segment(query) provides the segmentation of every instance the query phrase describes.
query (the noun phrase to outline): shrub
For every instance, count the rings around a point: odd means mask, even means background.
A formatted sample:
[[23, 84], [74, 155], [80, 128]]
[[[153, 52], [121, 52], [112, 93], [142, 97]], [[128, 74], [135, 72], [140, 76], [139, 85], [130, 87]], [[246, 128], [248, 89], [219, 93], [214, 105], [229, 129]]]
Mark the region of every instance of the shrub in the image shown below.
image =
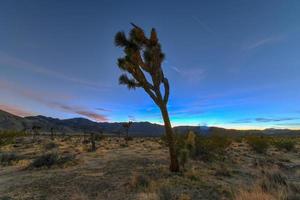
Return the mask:
[[231, 142], [228, 137], [217, 135], [212, 135], [212, 136], [205, 137], [207, 136], [198, 136], [196, 139], [195, 157], [197, 157], [205, 161], [208, 161], [214, 158], [218, 158], [218, 156], [221, 156], [225, 154], [226, 150], [229, 146], [231, 143]]
[[185, 164], [187, 163], [189, 157], [190, 151], [187, 149], [181, 149], [179, 153], [179, 162], [182, 167], [185, 168]]
[[172, 190], [170, 186], [165, 185], [161, 187], [159, 191], [159, 199], [162, 200], [169, 200], [174, 199], [173, 197]]
[[285, 149], [283, 150], [291, 151], [295, 149], [296, 142], [291, 140], [292, 139], [280, 139], [273, 141], [273, 145], [278, 149], [281, 150]]
[[7, 153], [7, 152], [5, 153], [0, 153], [0, 164], [6, 166], [4, 165], [9, 165], [14, 161], [18, 159], [16, 154], [12, 152]]
[[231, 171], [228, 169], [229, 168], [224, 165], [222, 165], [218, 168], [217, 169], [215, 173], [216, 176], [230, 177], [231, 175]]
[[234, 198], [234, 200], [273, 200], [275, 199], [271, 194], [264, 191], [259, 187], [256, 187], [251, 190], [250, 191], [241, 189], [238, 191]]
[[261, 184], [261, 188], [265, 191], [269, 192], [274, 191], [276, 191], [281, 188], [287, 187], [287, 179], [283, 174], [278, 171], [274, 171], [276, 172], [267, 172], [264, 179], [263, 180]]
[[247, 143], [248, 143], [255, 152], [260, 153], [265, 153], [269, 147], [269, 140], [267, 138], [260, 136], [250, 136], [246, 138]]
[[58, 147], [58, 145], [57, 144], [53, 142], [48, 142], [50, 143], [46, 143], [44, 146], [45, 151], [46, 150], [50, 150]]
[[126, 143], [120, 143], [120, 147], [123, 148], [129, 147], [128, 146], [128, 144]]
[[30, 165], [29, 168], [38, 168], [47, 167], [49, 168], [54, 165], [62, 165], [74, 159], [74, 155], [60, 156], [56, 153], [48, 153], [40, 156], [34, 160], [33, 161]]
[[58, 159], [58, 155], [55, 153], [49, 153], [47, 154], [41, 155], [41, 156], [37, 158], [32, 162], [30, 166], [34, 168], [48, 167], [48, 168], [55, 164], [56, 162], [57, 164]]
[[95, 139], [96, 141], [100, 141], [106, 138], [105, 137], [105, 136], [101, 134], [95, 134]]
[[124, 139], [126, 140], [124, 141], [132, 141], [133, 139], [134, 138], [130, 136], [126, 136]]
[[193, 157], [195, 155], [196, 145], [196, 139], [197, 135], [194, 132], [190, 131], [187, 135], [185, 144], [187, 149], [188, 150], [189, 150], [190, 157], [191, 156]]
[[231, 140], [228, 137], [216, 134], [209, 136], [196, 135], [194, 132], [191, 131], [187, 134], [179, 134], [175, 135], [176, 147], [178, 155], [178, 157], [180, 161], [182, 156], [186, 161], [185, 157], [189, 157], [193, 159], [199, 158], [200, 159], [206, 161], [216, 158], [225, 154], [226, 150], [229, 146], [231, 144]]
[[14, 143], [14, 142], [17, 137], [22, 137], [26, 136], [26, 133], [25, 132], [9, 131], [2, 131], [4, 132], [0, 132], [0, 145], [4, 145]]
[[145, 188], [149, 186], [150, 182], [149, 178], [147, 176], [140, 174], [134, 174], [131, 181], [131, 186], [136, 189], [143, 188]]

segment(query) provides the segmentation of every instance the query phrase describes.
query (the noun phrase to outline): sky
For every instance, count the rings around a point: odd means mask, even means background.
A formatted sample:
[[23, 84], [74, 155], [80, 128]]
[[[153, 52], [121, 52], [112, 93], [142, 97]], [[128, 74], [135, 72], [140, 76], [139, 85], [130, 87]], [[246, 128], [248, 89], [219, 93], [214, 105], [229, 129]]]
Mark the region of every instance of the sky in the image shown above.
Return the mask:
[[126, 1], [110, 0], [73, 1], [65, 0], [23, 0], [1, 0], [0, 5], [0, 109], [8, 111], [20, 116], [43, 115], [58, 118], [84, 117], [96, 121], [148, 121], [162, 124], [160, 112], [151, 99], [142, 89], [130, 90], [118, 83], [118, 78], [121, 72], [116, 64], [117, 58], [124, 56], [122, 50], [114, 46], [114, 35], [121, 30], [127, 32], [131, 29], [130, 22], [137, 24], [149, 34], [151, 27], [156, 28], [166, 58], [163, 64], [163, 69], [170, 83], [170, 96], [168, 107], [173, 125], [201, 125], [243, 129], [283, 128], [300, 129], [300, 0], [233, 0], [223, 1], [219, 0], [193, 1], [130, 0]]

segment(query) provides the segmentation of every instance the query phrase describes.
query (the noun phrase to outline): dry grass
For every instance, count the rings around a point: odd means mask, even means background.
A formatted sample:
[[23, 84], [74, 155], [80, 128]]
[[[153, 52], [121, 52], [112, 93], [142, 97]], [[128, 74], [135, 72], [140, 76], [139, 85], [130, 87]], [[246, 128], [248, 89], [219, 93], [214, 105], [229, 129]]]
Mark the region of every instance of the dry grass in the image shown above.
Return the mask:
[[238, 191], [236, 197], [235, 195], [235, 200], [279, 200], [275, 198], [270, 194], [265, 192], [259, 187], [255, 187], [250, 190], [251, 191], [245, 190], [243, 189]]
[[[21, 145], [8, 144], [0, 147], [0, 152], [14, 152], [20, 159], [6, 166], [0, 166], [0, 197], [8, 197], [21, 200], [50, 199], [61, 200], [70, 199], [74, 200], [89, 199], [93, 200], [112, 199], [129, 200], [133, 199], [148, 200], [164, 200], [174, 199], [178, 200], [211, 199], [252, 199], [285, 199], [289, 197], [297, 197], [300, 176], [299, 170], [300, 158], [298, 153], [299, 145], [295, 145], [295, 151], [278, 151], [274, 148], [270, 148], [266, 154], [255, 154], [246, 142], [242, 141], [232, 143], [227, 149], [223, 159], [209, 161], [197, 160], [188, 160], [183, 173], [173, 174], [168, 171], [168, 149], [159, 139], [145, 138], [138, 138], [128, 141], [128, 146], [119, 145], [124, 143], [123, 139], [107, 137], [96, 142], [97, 150], [89, 153], [89, 144], [83, 144], [84, 137], [73, 137], [57, 138], [53, 141], [42, 137], [34, 143], [28, 138], [24, 138]], [[74, 155], [75, 162], [65, 165], [53, 165], [48, 168], [28, 169], [29, 165], [40, 156], [54, 151], [62, 158], [68, 155]], [[254, 182], [256, 187], [248, 189]], [[247, 190], [238, 190], [238, 188], [247, 188]]]

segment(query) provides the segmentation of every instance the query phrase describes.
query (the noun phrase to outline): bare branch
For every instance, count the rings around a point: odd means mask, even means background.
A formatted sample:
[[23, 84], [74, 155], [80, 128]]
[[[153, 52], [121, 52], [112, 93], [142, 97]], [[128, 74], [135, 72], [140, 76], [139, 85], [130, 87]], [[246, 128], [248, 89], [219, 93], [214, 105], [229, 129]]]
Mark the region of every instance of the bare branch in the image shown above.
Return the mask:
[[145, 87], [144, 88], [144, 89], [147, 93], [157, 105], [159, 105], [159, 101], [157, 97], [150, 89], [151, 88]]

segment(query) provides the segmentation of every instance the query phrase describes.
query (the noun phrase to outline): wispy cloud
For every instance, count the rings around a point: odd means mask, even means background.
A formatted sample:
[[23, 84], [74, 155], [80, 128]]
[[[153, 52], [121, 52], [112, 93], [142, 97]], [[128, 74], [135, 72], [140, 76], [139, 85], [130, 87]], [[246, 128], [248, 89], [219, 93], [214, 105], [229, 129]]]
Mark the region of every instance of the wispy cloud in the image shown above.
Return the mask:
[[112, 112], [112, 110], [103, 108], [97, 108], [95, 109], [101, 111], [106, 112]]
[[34, 115], [35, 113], [28, 111], [27, 110], [16, 106], [8, 105], [0, 104], [0, 110], [2, 110], [13, 114], [21, 117], [30, 116]]
[[300, 127], [300, 123], [294, 122], [296, 123], [280, 123], [275, 125], [280, 126], [285, 126], [292, 127], [297, 126], [295, 127]]
[[200, 25], [200, 27], [204, 30], [209, 33], [215, 34], [215, 31], [209, 26], [197, 17], [195, 15], [193, 18], [198, 25]]
[[290, 121], [300, 119], [299, 117], [285, 117], [283, 118], [249, 118], [241, 119], [231, 122], [232, 123], [258, 123], [256, 122], [260, 123], [277, 122], [286, 121]]
[[250, 44], [245, 48], [249, 50], [253, 49], [269, 44], [280, 41], [282, 38], [283, 37], [276, 36], [272, 36], [270, 37], [264, 38], [256, 41]]
[[49, 99], [53, 98], [63, 100], [68, 100], [74, 98], [70, 96], [65, 94], [57, 94], [59, 93], [54, 94], [47, 92], [49, 93], [40, 93], [36, 91], [22, 87], [17, 86], [16, 84], [9, 81], [1, 80], [0, 81], [0, 89], [5, 90], [10, 92], [14, 92], [16, 94], [20, 95], [29, 99], [32, 99], [36, 101], [42, 101], [45, 99]]
[[0, 52], [0, 64], [4, 66], [6, 66], [27, 70], [36, 73], [52, 77], [58, 79], [82, 85], [99, 90], [105, 90], [109, 89], [109, 86], [107, 85], [94, 82], [71, 76], [63, 73], [45, 68], [26, 61], [6, 54], [2, 52]]
[[182, 69], [173, 65], [171, 65], [170, 68], [177, 73], [183, 78], [187, 81], [192, 82], [197, 82], [205, 78], [205, 70], [202, 68], [188, 68]]
[[[108, 117], [107, 116], [90, 110], [90, 109], [83, 106], [72, 106], [65, 103], [58, 102], [57, 99], [58, 101], [60, 95], [50, 94], [52, 95], [41, 93], [25, 88], [16, 86], [16, 85], [6, 81], [0, 80], [0, 88], [4, 90], [7, 90], [21, 96], [31, 100], [33, 100], [46, 106], [52, 108], [64, 111], [69, 113], [78, 114], [96, 121], [108, 121]], [[18, 115], [21, 116], [27, 113], [22, 113], [24, 114]], [[54, 99], [55, 97], [55, 100], [51, 100]]]
[[57, 108], [64, 111], [71, 113], [75, 113], [86, 117], [99, 122], [108, 121], [108, 119], [106, 115], [103, 115], [90, 110], [84, 107], [80, 106], [71, 106], [63, 103], [53, 102], [43, 102], [45, 103], [50, 107]]
[[247, 104], [251, 98], [249, 97], [244, 97], [228, 99], [217, 100], [218, 96], [219, 95], [213, 95], [205, 97], [198, 99], [198, 100], [191, 103], [185, 104], [181, 106], [177, 105], [175, 109], [170, 108], [170, 114], [177, 117], [197, 116], [209, 112], [214, 111], [218, 112], [217, 111], [227, 108], [231, 108], [242, 105]]

